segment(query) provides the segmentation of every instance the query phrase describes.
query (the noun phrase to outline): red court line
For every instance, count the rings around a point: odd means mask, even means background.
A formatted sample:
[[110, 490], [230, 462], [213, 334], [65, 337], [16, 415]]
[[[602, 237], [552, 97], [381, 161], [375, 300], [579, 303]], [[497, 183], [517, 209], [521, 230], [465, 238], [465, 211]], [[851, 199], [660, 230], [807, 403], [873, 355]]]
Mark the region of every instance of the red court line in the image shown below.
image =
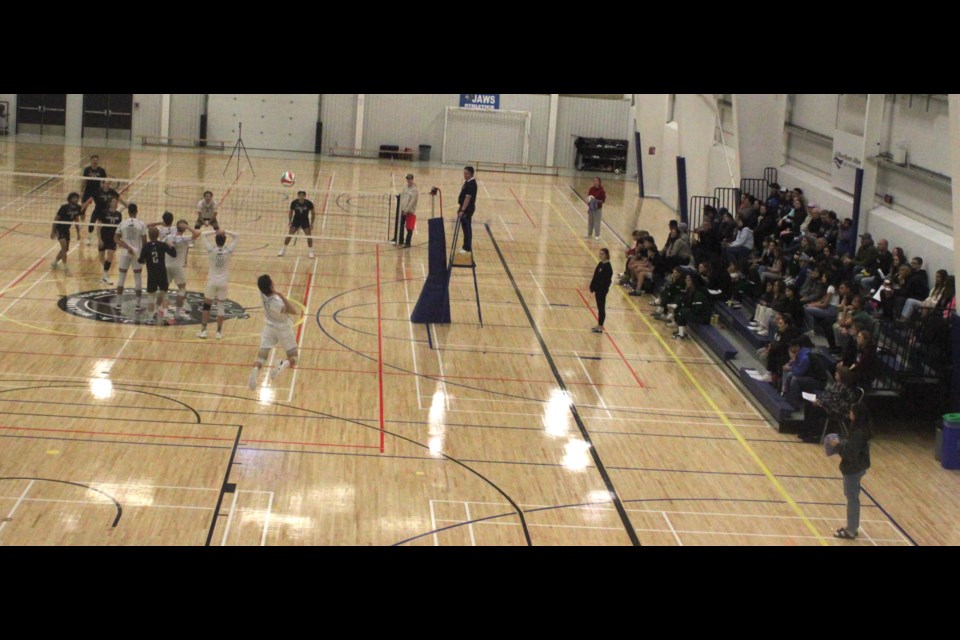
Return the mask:
[[518, 197], [514, 192], [511, 187], [507, 188], [516, 200], [534, 227], [537, 227], [537, 225]]
[[26, 271], [11, 284], [4, 288], [7, 289], [2, 293], [0, 293], [0, 297], [3, 297], [7, 292], [18, 284], [44, 261], [44, 259], [40, 258]]
[[[609, 332], [604, 331], [604, 333], [614, 347], [640, 387], [645, 388], [646, 386], [640, 379], [637, 374], [624, 355]], [[599, 319], [580, 289], [578, 287], [577, 292], [584, 304], [596, 320], [599, 322]]]
[[[240, 177], [245, 174], [245, 170], [239, 172], [239, 173], [231, 184], [227, 191], [222, 198], [218, 204], [218, 209], [223, 206], [223, 204], [226, 200], [232, 190], [233, 186], [236, 184]], [[239, 163], [239, 157], [238, 160]]]
[[22, 223], [18, 223], [12, 227], [5, 232], [1, 235], [0, 234], [0, 239], [4, 238], [5, 237], [12, 232], [18, 227], [22, 225]]
[[249, 440], [245, 439], [241, 440], [241, 444], [250, 443], [264, 443], [285, 444], [296, 445], [315, 446], [332, 447], [355, 448], [370, 448], [375, 449], [379, 448], [378, 445], [348, 444], [318, 443], [320, 442], [303, 442], [272, 440]]
[[380, 452], [384, 453], [385, 431], [384, 406], [383, 373], [383, 354], [382, 331], [381, 298], [381, 291], [380, 252], [380, 248], [378, 244], [376, 247], [376, 274], [377, 296], [377, 314], [378, 336], [378, 359], [379, 405], [380, 439]]

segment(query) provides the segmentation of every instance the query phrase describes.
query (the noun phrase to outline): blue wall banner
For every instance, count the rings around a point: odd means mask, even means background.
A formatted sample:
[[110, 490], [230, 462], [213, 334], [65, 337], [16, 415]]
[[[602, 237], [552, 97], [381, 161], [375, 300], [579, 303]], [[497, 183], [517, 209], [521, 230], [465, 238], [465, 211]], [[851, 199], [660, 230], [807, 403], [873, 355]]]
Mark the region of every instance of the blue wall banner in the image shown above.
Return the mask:
[[464, 108], [481, 109], [499, 109], [500, 94], [460, 94], [460, 107]]

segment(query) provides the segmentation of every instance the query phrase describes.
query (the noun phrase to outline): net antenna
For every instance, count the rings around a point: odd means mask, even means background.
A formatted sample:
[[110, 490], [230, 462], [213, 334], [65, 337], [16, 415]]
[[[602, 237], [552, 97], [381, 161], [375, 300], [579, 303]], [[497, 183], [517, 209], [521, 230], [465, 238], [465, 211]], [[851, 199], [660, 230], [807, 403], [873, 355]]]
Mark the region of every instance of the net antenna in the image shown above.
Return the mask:
[[222, 174], [225, 175], [235, 155], [237, 159], [236, 172], [236, 178], [239, 178], [240, 172], [240, 152], [242, 152], [247, 161], [251, 173], [255, 176], [255, 172], [254, 170], [242, 138], [242, 122], [238, 122], [238, 137]]

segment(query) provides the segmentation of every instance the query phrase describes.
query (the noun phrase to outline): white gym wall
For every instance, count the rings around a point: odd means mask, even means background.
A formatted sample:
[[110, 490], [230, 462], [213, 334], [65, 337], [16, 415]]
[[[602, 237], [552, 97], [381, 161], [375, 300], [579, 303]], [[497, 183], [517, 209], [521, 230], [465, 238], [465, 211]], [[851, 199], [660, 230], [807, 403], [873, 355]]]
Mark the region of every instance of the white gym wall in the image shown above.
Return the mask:
[[210, 94], [208, 101], [208, 137], [232, 144], [238, 137], [238, 123], [243, 122], [243, 142], [248, 149], [260, 149], [313, 152], [315, 148], [316, 131], [319, 103], [319, 94]]

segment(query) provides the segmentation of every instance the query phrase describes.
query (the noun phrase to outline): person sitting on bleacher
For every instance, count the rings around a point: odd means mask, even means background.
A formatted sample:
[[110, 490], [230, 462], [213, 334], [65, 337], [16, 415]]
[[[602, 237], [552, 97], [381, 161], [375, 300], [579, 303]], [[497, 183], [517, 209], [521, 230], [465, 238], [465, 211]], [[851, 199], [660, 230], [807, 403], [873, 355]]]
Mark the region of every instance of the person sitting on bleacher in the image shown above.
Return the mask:
[[709, 295], [713, 301], [720, 300], [725, 300], [731, 297], [732, 291], [732, 280], [727, 270], [708, 262], [702, 262], [698, 264], [698, 274]]
[[758, 202], [754, 196], [749, 194], [742, 194], [739, 207], [737, 213], [737, 217], [743, 220], [745, 226], [748, 226], [751, 230], [755, 229], [759, 213], [759, 207]]
[[852, 298], [850, 307], [845, 314], [838, 317], [838, 323], [843, 327], [849, 327], [855, 323], [859, 323], [863, 329], [875, 334], [878, 322], [865, 308], [865, 299], [860, 294], [854, 294]]
[[645, 239], [645, 246], [643, 252], [633, 259], [629, 261], [628, 267], [634, 288], [635, 289], [628, 294], [632, 296], [642, 296], [643, 292], [648, 288], [652, 289], [654, 273], [655, 268], [650, 255], [655, 255], [656, 251], [655, 245], [652, 238], [649, 237]]
[[684, 288], [684, 274], [678, 267], [673, 269], [660, 295], [650, 302], [651, 306], [656, 306], [660, 308], [652, 315], [657, 319], [663, 320], [668, 322], [673, 320], [673, 313], [680, 301]]
[[894, 292], [893, 309], [894, 315], [901, 313], [908, 299], [915, 299], [921, 301], [929, 295], [928, 273], [922, 268], [923, 263], [923, 259], [919, 257], [915, 257], [911, 259], [910, 267], [911, 271], [906, 280], [904, 286]]
[[802, 195], [794, 197], [792, 201], [792, 208], [780, 222], [778, 236], [781, 243], [790, 250], [792, 244], [798, 240], [802, 235], [802, 226], [806, 219], [808, 214]]
[[799, 338], [790, 342], [788, 347], [789, 355], [789, 360], [783, 367], [783, 373], [781, 381], [781, 394], [793, 407], [797, 408], [801, 407], [802, 392], [815, 390], [823, 387], [818, 379], [813, 376], [813, 361], [811, 357], [811, 348], [807, 346]]
[[774, 318], [777, 312], [772, 308], [775, 302], [783, 302], [786, 296], [785, 292], [786, 288], [782, 280], [767, 282], [766, 288], [763, 294], [757, 301], [754, 316], [749, 325], [752, 331], [758, 332], [767, 327], [769, 322]]
[[721, 208], [720, 211], [721, 220], [718, 231], [721, 243], [730, 243], [736, 238], [737, 230], [737, 226], [732, 214], [725, 208]]
[[770, 382], [774, 387], [779, 389], [783, 366], [789, 361], [788, 344], [802, 335], [800, 329], [795, 326], [789, 316], [777, 312], [774, 320], [776, 329], [769, 344], [759, 349], [757, 353], [758, 359], [764, 362], [767, 370], [762, 379], [766, 382]]
[[701, 324], [709, 324], [712, 311], [712, 306], [705, 288], [700, 283], [700, 277], [690, 274], [685, 274], [685, 288], [674, 314], [674, 320], [667, 326], [675, 326], [678, 330], [673, 334], [674, 340], [683, 340], [687, 339], [686, 327], [688, 323]]
[[721, 243], [718, 231], [712, 220], [705, 217], [700, 227], [695, 230], [696, 235], [692, 242], [691, 251], [696, 261], [712, 260], [719, 259], [721, 255]]
[[840, 224], [836, 212], [829, 210], [823, 214], [823, 236], [827, 241], [829, 246], [835, 255], [837, 252], [837, 243], [840, 231]]
[[[866, 265], [875, 263], [878, 252], [878, 248], [874, 245], [871, 233], [865, 233], [861, 235], [861, 243], [853, 258], [844, 258], [843, 261], [845, 272], [844, 276], [851, 284], [858, 285], [854, 281], [854, 277], [857, 273], [861, 273]], [[859, 288], [855, 285], [852, 289], [856, 292]]]
[[877, 242], [877, 255], [873, 262], [863, 264], [863, 271], [854, 275], [854, 281], [859, 284], [859, 289], [860, 293], [866, 296], [872, 295], [882, 280], [890, 275], [893, 258], [893, 253], [888, 250], [889, 243], [886, 239], [882, 239]]
[[851, 218], [845, 218], [839, 228], [836, 244], [836, 253], [845, 263], [847, 258], [853, 259], [856, 248], [856, 231]]
[[809, 217], [805, 224], [803, 230], [806, 235], [818, 238], [823, 237], [823, 211], [812, 202], [808, 204]]
[[825, 335], [832, 334], [832, 326], [839, 315], [839, 306], [842, 299], [846, 300], [850, 298], [849, 286], [845, 281], [837, 287], [829, 283], [829, 276], [825, 271], [821, 278], [821, 282], [827, 287], [823, 297], [819, 300], [806, 304], [804, 311], [804, 326], [806, 331], [813, 333], [818, 325], [823, 329]]
[[680, 237], [680, 233], [678, 229], [671, 229], [669, 237], [662, 251], [663, 256], [664, 268], [670, 270], [678, 266], [684, 267], [688, 266], [692, 256], [688, 244]]
[[818, 443], [822, 432], [822, 420], [827, 419], [836, 422], [845, 420], [851, 406], [859, 400], [860, 396], [855, 383], [856, 377], [850, 369], [841, 364], [837, 366], [834, 374], [833, 381], [829, 382], [823, 392], [818, 394], [816, 400], [812, 401], [809, 409], [805, 412], [804, 423], [797, 435], [803, 442]]
[[754, 246], [754, 238], [752, 229], [740, 218], [737, 222], [737, 234], [735, 240], [729, 244], [725, 244], [723, 250], [723, 257], [727, 260], [740, 264], [753, 252]]
[[856, 361], [850, 367], [855, 377], [855, 384], [867, 391], [872, 385], [874, 380], [878, 377], [879, 361], [877, 354], [877, 347], [873, 340], [873, 334], [869, 331], [864, 330], [859, 332], [856, 337], [857, 351]]
[[769, 184], [770, 191], [767, 198], [766, 205], [772, 212], [776, 211], [780, 204], [780, 185], [775, 182]]
[[[820, 300], [826, 292], [826, 288], [821, 279], [821, 274], [815, 265], [808, 264], [806, 268], [806, 275], [803, 283], [799, 290], [800, 300], [804, 306], [812, 302]], [[801, 263], [810, 261], [804, 261], [804, 253], [800, 257]]]
[[[840, 348], [839, 356], [841, 364], [850, 367], [857, 361], [857, 337], [864, 328], [860, 323], [854, 323], [850, 326], [838, 330], [846, 340]], [[837, 325], [834, 326], [837, 332]]]
[[838, 294], [836, 304], [836, 314], [831, 321], [827, 322], [822, 320], [817, 323], [823, 331], [828, 343], [830, 353], [836, 355], [842, 352], [837, 343], [837, 336], [839, 333], [839, 323], [841, 318], [852, 309], [853, 294], [847, 281], [842, 281], [837, 287]]
[[756, 227], [754, 230], [755, 237], [764, 238], [772, 236], [776, 233], [777, 221], [775, 210], [770, 210], [765, 203], [760, 206]]
[[632, 237], [634, 241], [634, 245], [626, 250], [626, 257], [624, 269], [618, 276], [620, 285], [627, 284], [630, 280], [629, 264], [631, 259], [637, 256], [642, 249], [643, 245], [642, 240], [648, 233], [644, 230], [636, 230], [632, 232]]
[[935, 285], [928, 297], [921, 301], [915, 298], [908, 298], [905, 302], [900, 318], [898, 318], [898, 322], [906, 323], [910, 321], [917, 309], [921, 309], [921, 318], [926, 318], [930, 310], [935, 308], [940, 304], [945, 292], [949, 276], [946, 270], [941, 269], [936, 272], [935, 277]]
[[770, 247], [770, 251], [767, 258], [761, 257], [761, 261], [757, 264], [758, 282], [760, 286], [764, 286], [767, 282], [784, 279], [786, 272], [787, 261], [780, 246], [776, 242], [775, 240], [771, 240]]

